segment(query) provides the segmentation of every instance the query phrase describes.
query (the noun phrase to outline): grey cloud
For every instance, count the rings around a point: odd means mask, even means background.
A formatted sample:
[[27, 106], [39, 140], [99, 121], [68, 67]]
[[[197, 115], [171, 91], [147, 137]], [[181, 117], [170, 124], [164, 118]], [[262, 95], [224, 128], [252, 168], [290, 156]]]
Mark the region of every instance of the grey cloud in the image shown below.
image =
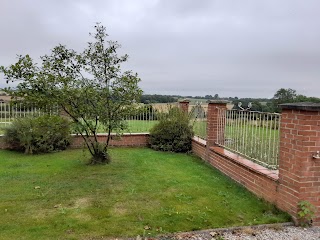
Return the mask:
[[[1, 14], [0, 19], [0, 65], [7, 65], [15, 61], [15, 54], [30, 54], [35, 57], [48, 53], [51, 48], [60, 42], [80, 51], [89, 39], [88, 33], [93, 30], [92, 26], [98, 21], [106, 26], [111, 39], [119, 41], [123, 46], [120, 52], [130, 54], [129, 62], [123, 67], [138, 72], [142, 79], [141, 86], [144, 91], [150, 93], [193, 95], [218, 94], [222, 96], [272, 97], [279, 87], [293, 88], [304, 94], [320, 97], [320, 86], [319, 82], [320, 72], [320, 50], [318, 46], [320, 41], [320, 16], [318, 12], [320, 2], [313, 0], [285, 0], [281, 1], [271, 0], [260, 1], [248, 0], [239, 1], [223, 0], [203, 0], [199, 1], [187, 0], [140, 0], [134, 1], [126, 0], [88, 1], [80, 0], [52, 1], [28, 0], [24, 1], [12, 0], [5, 0], [0, 3]], [[0, 87], [4, 85], [0, 80]]]

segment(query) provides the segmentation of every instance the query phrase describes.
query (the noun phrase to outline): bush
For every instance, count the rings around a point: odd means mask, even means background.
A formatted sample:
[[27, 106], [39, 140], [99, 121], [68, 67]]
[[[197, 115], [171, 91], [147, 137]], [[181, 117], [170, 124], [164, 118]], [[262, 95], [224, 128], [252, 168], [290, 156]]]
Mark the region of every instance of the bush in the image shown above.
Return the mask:
[[152, 128], [150, 132], [150, 147], [156, 150], [178, 152], [187, 152], [191, 150], [192, 137], [195, 136], [193, 132], [192, 127], [189, 123], [189, 116], [184, 112], [180, 109], [176, 107], [172, 107], [169, 112], [160, 117], [159, 123]]
[[59, 116], [53, 116], [46, 115], [38, 117], [29, 117], [16, 119], [9, 127], [5, 128], [5, 139], [12, 149], [25, 152], [30, 154], [35, 153], [43, 153], [50, 152], [58, 150], [62, 150], [66, 148], [69, 144], [70, 136], [69, 126], [69, 122], [65, 119]]

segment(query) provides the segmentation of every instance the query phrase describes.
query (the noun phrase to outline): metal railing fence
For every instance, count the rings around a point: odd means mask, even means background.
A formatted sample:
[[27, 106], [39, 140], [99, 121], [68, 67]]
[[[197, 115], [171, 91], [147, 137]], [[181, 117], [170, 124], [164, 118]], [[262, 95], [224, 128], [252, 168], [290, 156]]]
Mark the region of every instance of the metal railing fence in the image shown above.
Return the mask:
[[281, 115], [276, 113], [270, 113], [249, 111], [233, 110], [218, 109], [218, 121], [217, 134], [218, 132], [217, 140], [217, 144], [233, 152], [237, 153], [258, 163], [270, 169], [278, 169], [279, 147], [279, 134]]
[[160, 118], [172, 108], [178, 106], [177, 103], [167, 103], [165, 104], [138, 104], [135, 106], [133, 106], [132, 110], [124, 119], [127, 124], [127, 128], [123, 131], [126, 131], [132, 133], [145, 133], [149, 132], [152, 127], [158, 123]]
[[191, 105], [191, 110], [189, 114], [190, 114], [191, 123], [193, 126], [194, 135], [202, 139], [206, 140], [207, 136], [207, 104], [205, 105], [200, 104], [202, 103], [196, 103], [195, 105]]
[[[178, 103], [171, 103], [169, 104], [137, 104], [133, 106], [130, 112], [124, 119], [127, 125], [127, 128], [123, 130], [124, 132], [135, 133], [144, 133], [149, 132], [152, 127], [157, 123], [163, 114], [168, 112], [172, 107], [178, 106]], [[17, 118], [32, 116], [39, 116], [43, 115], [48, 112], [52, 114], [59, 114], [59, 110], [58, 107], [51, 107], [44, 111], [34, 107], [26, 107], [21, 104], [11, 105], [8, 103], [0, 103], [0, 134], [4, 133], [3, 132], [3, 128], [10, 125], [13, 120]], [[105, 128], [100, 122], [98, 129], [99, 133], [105, 133]]]
[[48, 107], [45, 111], [35, 107], [31, 106], [26, 106], [21, 103], [18, 103], [13, 105], [9, 103], [0, 102], [0, 127], [5, 127], [11, 124], [12, 121], [17, 118], [32, 116], [41, 116], [48, 113], [51, 114], [58, 114], [58, 107], [52, 106]]
[[[130, 112], [124, 119], [127, 125], [127, 128], [123, 130], [124, 132], [135, 133], [144, 133], [149, 132], [152, 127], [159, 122], [159, 119], [173, 107], [177, 107], [179, 103], [173, 103], [167, 104], [137, 104], [133, 106]], [[9, 126], [14, 119], [23, 117], [34, 116], [39, 116], [43, 115], [49, 111], [44, 111], [34, 107], [26, 107], [21, 104], [11, 105], [8, 103], [0, 103], [0, 134], [3, 133], [3, 127]], [[202, 105], [200, 102], [189, 107], [190, 124], [192, 124], [195, 135], [202, 139], [206, 139], [207, 133], [207, 105]], [[50, 107], [50, 113], [55, 114], [59, 113], [58, 107]], [[103, 133], [106, 131], [103, 125], [100, 123], [98, 129], [99, 133]]]

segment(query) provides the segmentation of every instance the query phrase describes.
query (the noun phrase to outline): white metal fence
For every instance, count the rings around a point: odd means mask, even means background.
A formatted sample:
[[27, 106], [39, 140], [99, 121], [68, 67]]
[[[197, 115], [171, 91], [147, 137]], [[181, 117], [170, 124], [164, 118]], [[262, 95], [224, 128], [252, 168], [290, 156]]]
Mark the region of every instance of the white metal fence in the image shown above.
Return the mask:
[[[125, 118], [128, 128], [124, 129], [124, 131], [132, 133], [142, 133], [149, 132], [152, 127], [158, 122], [163, 113], [168, 112], [170, 108], [179, 105], [176, 103], [171, 103], [169, 104], [147, 104], [149, 105], [141, 104], [137, 104], [131, 108], [132, 110]], [[10, 125], [13, 120], [17, 118], [25, 117], [30, 116], [40, 116], [46, 113], [55, 114], [59, 113], [58, 107], [49, 107], [46, 111], [42, 111], [38, 108], [32, 107], [26, 107], [21, 104], [11, 105], [8, 103], [0, 103], [0, 134], [4, 133], [3, 132], [3, 128]], [[99, 133], [103, 133], [106, 131], [103, 125], [101, 123], [98, 129]]]
[[190, 117], [192, 122], [194, 133], [194, 135], [200, 138], [205, 140], [207, 137], [207, 104], [203, 105], [201, 103], [197, 103], [194, 105], [190, 105], [191, 109], [189, 114], [191, 115]]
[[[131, 113], [126, 116], [126, 120], [128, 127], [125, 131], [132, 133], [136, 133], [149, 132], [152, 127], [158, 122], [162, 114], [163, 113], [168, 112], [170, 108], [178, 106], [178, 103], [172, 103], [168, 104], [166, 103], [164, 104], [136, 104], [132, 109]], [[38, 108], [32, 107], [26, 107], [21, 104], [11, 105], [8, 103], [0, 103], [0, 134], [3, 133], [3, 128], [11, 124], [12, 121], [17, 118], [31, 116], [40, 116], [44, 114], [44, 111], [42, 111]], [[195, 135], [201, 138], [206, 139], [206, 126], [207, 121], [206, 117], [207, 113], [207, 105], [196, 104], [189, 107], [190, 111], [189, 112], [194, 129]], [[54, 114], [58, 114], [58, 107], [51, 108], [50, 113]], [[101, 124], [98, 130], [101, 133], [105, 132], [104, 128]]]
[[58, 114], [58, 107], [53, 106], [49, 108], [44, 111], [32, 106], [25, 106], [22, 104], [15, 104], [13, 105], [8, 103], [0, 102], [0, 127], [5, 127], [9, 125], [14, 119], [23, 117], [34, 116], [40, 116], [46, 114], [44, 113], [54, 114]]
[[217, 128], [218, 137], [217, 144], [229, 150], [244, 156], [262, 165], [271, 169], [278, 169], [279, 147], [279, 132], [281, 115], [276, 113], [271, 113], [247, 111], [231, 110], [219, 109], [218, 127]]

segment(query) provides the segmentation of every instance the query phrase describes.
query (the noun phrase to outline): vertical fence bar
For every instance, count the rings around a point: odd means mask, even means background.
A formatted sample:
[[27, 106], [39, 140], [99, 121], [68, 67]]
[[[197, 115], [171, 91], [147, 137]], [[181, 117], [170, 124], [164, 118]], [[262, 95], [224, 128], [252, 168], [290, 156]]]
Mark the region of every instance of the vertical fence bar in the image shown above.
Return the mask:
[[255, 112], [240, 110], [228, 110], [218, 109], [217, 128], [217, 144], [239, 154], [240, 154], [269, 168], [276, 169], [278, 165], [279, 137], [279, 128], [280, 116], [279, 114]]

